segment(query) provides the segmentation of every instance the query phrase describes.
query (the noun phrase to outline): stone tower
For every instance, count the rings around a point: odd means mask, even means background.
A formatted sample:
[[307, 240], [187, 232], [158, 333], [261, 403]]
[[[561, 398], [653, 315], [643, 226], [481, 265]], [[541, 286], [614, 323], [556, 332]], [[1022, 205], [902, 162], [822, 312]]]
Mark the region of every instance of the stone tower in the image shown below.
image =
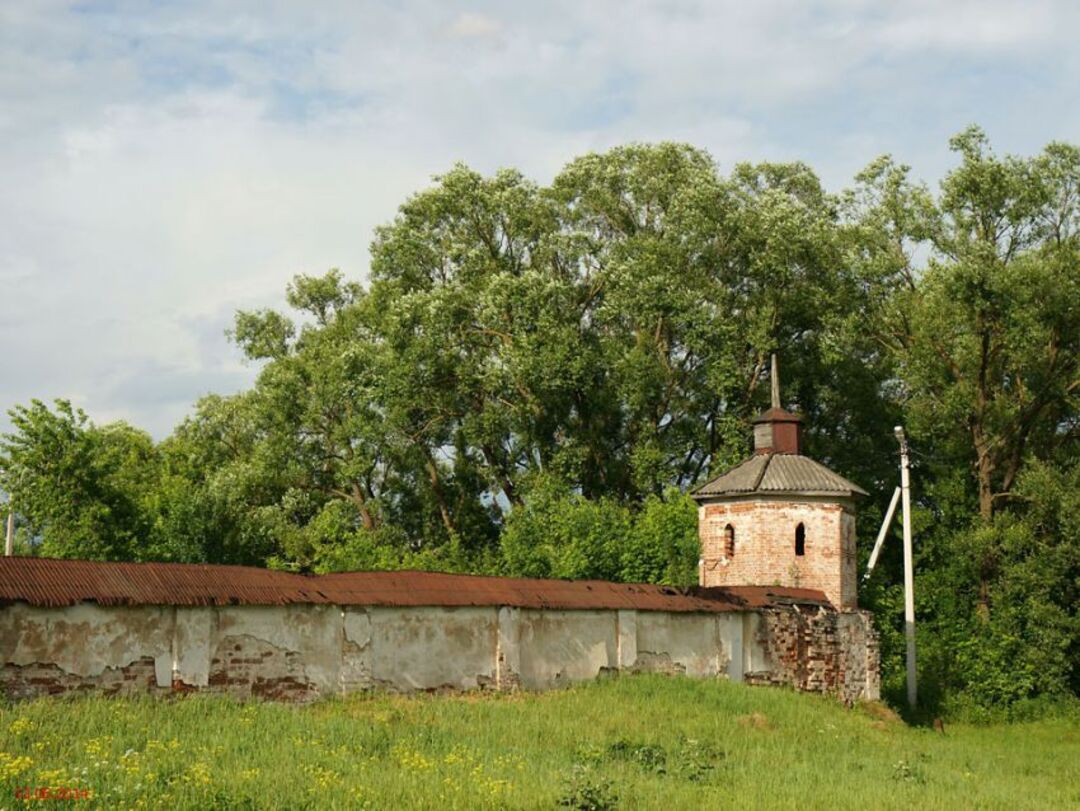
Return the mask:
[[802, 453], [801, 432], [802, 418], [780, 407], [777, 363], [774, 355], [772, 369], [772, 407], [754, 419], [754, 455], [701, 487], [692, 496], [698, 501], [701, 554], [699, 581], [702, 586], [777, 585], [821, 590], [837, 609], [857, 608], [857, 586], [855, 542], [855, 499], [867, 492]]

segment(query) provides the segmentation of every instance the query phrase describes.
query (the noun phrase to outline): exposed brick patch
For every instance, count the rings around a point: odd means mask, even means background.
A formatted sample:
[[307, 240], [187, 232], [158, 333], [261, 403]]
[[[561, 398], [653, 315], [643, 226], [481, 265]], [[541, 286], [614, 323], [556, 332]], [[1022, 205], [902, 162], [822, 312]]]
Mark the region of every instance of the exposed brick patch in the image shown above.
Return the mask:
[[155, 676], [154, 659], [148, 656], [139, 658], [124, 666], [115, 668], [107, 667], [100, 674], [93, 676], [82, 676], [66, 672], [55, 664], [34, 663], [21, 666], [7, 663], [0, 667], [0, 692], [10, 700], [19, 700], [75, 692], [96, 692], [107, 695], [128, 695], [165, 692], [166, 688], [158, 688]]
[[744, 674], [748, 684], [786, 685], [801, 690], [835, 695], [847, 704], [863, 699], [878, 699], [880, 691], [878, 636], [868, 611], [839, 612], [814, 606], [788, 609], [767, 609], [762, 611], [757, 640], [765, 649], [771, 665], [769, 670]]
[[318, 691], [305, 674], [302, 658], [298, 652], [280, 649], [261, 639], [245, 635], [226, 637], [220, 641], [211, 661], [207, 684], [210, 690], [229, 694], [240, 698], [255, 697], [278, 700], [305, 701], [317, 697]]
[[200, 689], [197, 686], [191, 685], [183, 681], [182, 679], [173, 677], [171, 686], [172, 692], [177, 695], [183, 695], [196, 692]]
[[639, 651], [635, 662], [631, 670], [635, 672], [663, 673], [668, 675], [685, 674], [686, 670], [685, 665], [673, 661], [669, 653], [657, 653], [646, 651]]

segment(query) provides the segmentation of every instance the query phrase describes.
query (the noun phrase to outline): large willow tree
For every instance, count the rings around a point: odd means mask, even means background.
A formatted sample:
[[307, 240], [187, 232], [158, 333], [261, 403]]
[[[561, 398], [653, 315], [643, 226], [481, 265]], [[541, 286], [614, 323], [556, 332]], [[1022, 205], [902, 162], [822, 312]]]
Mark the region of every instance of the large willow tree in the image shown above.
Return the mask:
[[460, 165], [404, 204], [395, 220], [379, 230], [372, 246], [371, 281], [366, 288], [344, 283], [340, 274], [296, 279], [288, 294], [301, 323], [277, 312], [240, 313], [234, 336], [250, 358], [267, 360], [255, 389], [227, 405], [212, 399], [178, 433], [176, 443], [209, 436], [202, 426], [232, 408], [248, 429], [241, 455], [223, 465], [255, 523], [278, 543], [286, 558], [308, 565], [328, 546], [361, 536], [414, 551], [456, 544], [468, 553], [494, 547], [507, 516], [543, 480], [554, 480], [586, 499], [605, 499], [632, 507], [670, 487], [687, 488], [745, 453], [748, 419], [765, 403], [761, 386], [770, 352], [781, 351], [786, 371], [785, 392], [808, 416], [816, 448], [856, 476], [877, 477], [868, 417], [879, 407], [874, 346], [845, 328], [860, 282], [843, 262], [846, 235], [836, 204], [802, 164], [742, 166], [723, 178], [707, 154], [684, 145], [626, 147], [575, 160], [545, 189], [508, 170], [488, 178]]

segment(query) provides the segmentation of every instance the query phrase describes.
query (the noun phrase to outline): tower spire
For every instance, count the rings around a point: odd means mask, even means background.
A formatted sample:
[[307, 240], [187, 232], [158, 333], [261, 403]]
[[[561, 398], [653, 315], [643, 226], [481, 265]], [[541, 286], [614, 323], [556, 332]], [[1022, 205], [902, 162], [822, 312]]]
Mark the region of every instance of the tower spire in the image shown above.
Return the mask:
[[771, 358], [771, 407], [775, 409], [781, 408], [779, 370], [778, 359], [776, 353], [772, 353]]
[[777, 354], [772, 352], [770, 381], [771, 387], [771, 407], [753, 420], [755, 453], [770, 453], [801, 454], [801, 436], [800, 425], [802, 418], [795, 414], [785, 411], [781, 404], [779, 366]]

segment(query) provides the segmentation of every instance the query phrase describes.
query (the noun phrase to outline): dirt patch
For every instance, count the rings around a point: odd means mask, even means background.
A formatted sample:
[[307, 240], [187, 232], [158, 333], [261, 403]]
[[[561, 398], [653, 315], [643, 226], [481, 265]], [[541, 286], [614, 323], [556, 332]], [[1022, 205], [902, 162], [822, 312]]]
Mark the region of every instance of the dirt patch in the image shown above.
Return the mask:
[[764, 730], [773, 728], [770, 721], [763, 713], [755, 712], [748, 715], [739, 716], [737, 719], [738, 724], [743, 728], [762, 729]]
[[900, 716], [891, 708], [887, 705], [878, 701], [873, 702], [860, 702], [856, 705], [859, 711], [870, 718], [884, 725], [902, 723]]

